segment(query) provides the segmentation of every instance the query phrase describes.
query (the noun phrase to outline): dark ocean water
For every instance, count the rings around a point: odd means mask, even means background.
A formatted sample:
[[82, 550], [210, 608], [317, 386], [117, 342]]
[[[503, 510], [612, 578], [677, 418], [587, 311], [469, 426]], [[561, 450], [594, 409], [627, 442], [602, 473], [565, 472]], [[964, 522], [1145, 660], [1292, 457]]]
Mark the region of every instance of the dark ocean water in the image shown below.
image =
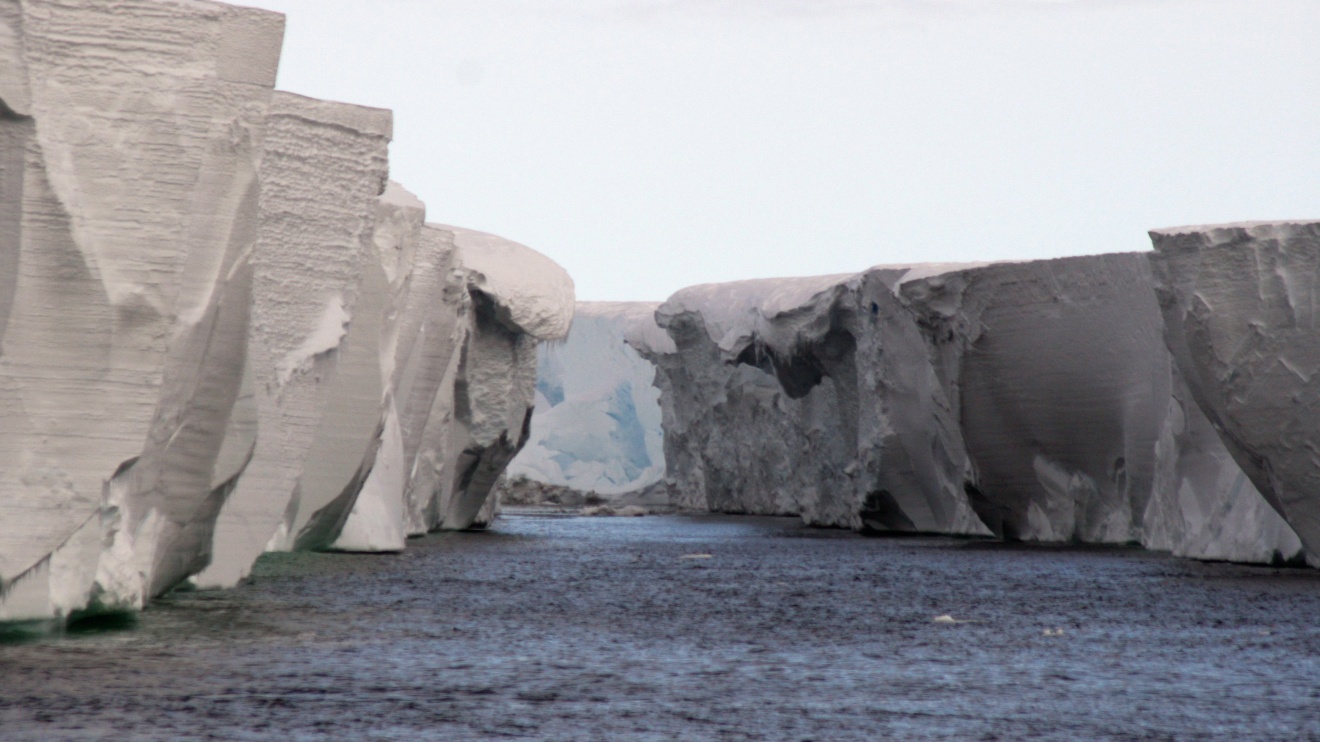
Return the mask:
[[[414, 541], [404, 555], [266, 555], [251, 583], [233, 591], [176, 593], [133, 620], [104, 623], [60, 636], [0, 643], [0, 739], [236, 739], [868, 740], [873, 739], [1320, 739], [1320, 572], [1202, 564], [1134, 550], [1039, 547], [933, 538], [869, 539], [846, 532], [808, 529], [789, 519], [719, 517], [573, 518], [523, 514], [504, 517], [487, 533], [438, 535]], [[944, 614], [970, 623], [935, 623]]]

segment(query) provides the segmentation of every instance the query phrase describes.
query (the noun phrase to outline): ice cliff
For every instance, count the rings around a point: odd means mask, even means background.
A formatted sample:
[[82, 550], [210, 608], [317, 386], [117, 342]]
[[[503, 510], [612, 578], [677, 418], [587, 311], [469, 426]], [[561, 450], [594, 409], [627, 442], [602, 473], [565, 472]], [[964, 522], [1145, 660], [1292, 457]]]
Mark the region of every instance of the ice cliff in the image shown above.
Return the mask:
[[644, 351], [658, 368], [669, 479], [681, 504], [726, 512], [797, 514], [810, 523], [885, 530], [991, 534], [1018, 540], [1140, 543], [1186, 556], [1266, 562], [1297, 557], [1296, 535], [1274, 515], [1213, 435], [1172, 364], [1145, 254], [1119, 254], [1019, 263], [877, 267], [859, 274], [698, 286], [680, 291], [658, 309], [657, 318], [674, 345]]
[[1151, 257], [1168, 345], [1190, 393], [1235, 462], [1305, 544], [1310, 562], [1320, 564], [1320, 422], [1320, 381], [1320, 327], [1316, 308], [1317, 282], [1320, 272], [1320, 222], [1301, 221], [1242, 223], [1151, 231], [1155, 251]]
[[107, 3], [94, 0], [0, 0], [0, 270], [0, 582], [0, 620], [68, 616], [81, 610], [135, 608], [207, 565], [217, 514], [251, 454], [255, 422], [251, 405], [241, 403], [254, 276], [252, 254], [257, 232], [258, 171], [283, 30], [282, 15], [207, 2]]
[[925, 329], [951, 401], [959, 408], [971, 473], [966, 492], [984, 522], [998, 535], [1032, 540], [1112, 543], [1135, 542], [1185, 556], [1265, 562], [1297, 557], [1296, 537], [1271, 514], [1218, 442], [1206, 435], [1207, 421], [1189, 398], [1163, 341], [1163, 321], [1155, 299], [1147, 255], [1130, 253], [991, 265], [903, 278], [898, 289]]
[[387, 176], [387, 151], [392, 124], [389, 112], [277, 93], [272, 104], [261, 172], [258, 236], [253, 257], [256, 277], [246, 357], [259, 428], [252, 459], [221, 513], [212, 565], [196, 579], [204, 586], [227, 585], [242, 577], [271, 540], [276, 548], [293, 548], [300, 536], [323, 547], [330, 538], [316, 529], [338, 531], [337, 515], [346, 515], [343, 505], [318, 515], [338, 498], [356, 496], [355, 481], [367, 444], [375, 437], [380, 395], [377, 346], [383, 288], [373, 240], [379, 197]]
[[629, 302], [578, 302], [567, 339], [563, 343], [543, 344], [538, 351], [536, 397], [528, 444], [507, 468], [510, 476], [608, 496], [641, 490], [662, 480], [665, 474], [659, 391], [654, 385], [655, 367], [627, 343], [630, 337], [646, 345], [660, 334], [653, 315], [659, 303]]
[[657, 310], [657, 322], [670, 335], [671, 347], [643, 346], [643, 354], [656, 363], [664, 420], [667, 473], [677, 505], [717, 511], [799, 515], [812, 524], [950, 533], [984, 533], [963, 492], [965, 457], [954, 410], [949, 407], [928, 357], [924, 336], [890, 287], [901, 271], [878, 271], [851, 275], [796, 279], [773, 279], [692, 287], [678, 292]]
[[490, 522], [494, 502], [490, 495], [497, 479], [528, 439], [535, 394], [537, 347], [540, 342], [565, 338], [573, 318], [574, 292], [572, 280], [560, 266], [534, 250], [496, 236], [461, 228], [434, 227], [454, 242], [458, 301], [456, 323], [458, 339], [449, 372], [451, 381], [430, 414], [441, 434], [429, 437], [438, 444], [417, 460], [409, 486], [410, 520], [414, 529], [464, 529]]
[[233, 585], [265, 549], [400, 550], [408, 534], [473, 525], [489, 515], [489, 486], [525, 438], [537, 343], [563, 337], [573, 314], [573, 284], [555, 263], [522, 245], [464, 230], [426, 225], [423, 203], [387, 178], [391, 112], [273, 92], [284, 24], [282, 15], [197, 0], [0, 0], [0, 359], [0, 621], [66, 619], [88, 612], [134, 609], [187, 579], [207, 588]]

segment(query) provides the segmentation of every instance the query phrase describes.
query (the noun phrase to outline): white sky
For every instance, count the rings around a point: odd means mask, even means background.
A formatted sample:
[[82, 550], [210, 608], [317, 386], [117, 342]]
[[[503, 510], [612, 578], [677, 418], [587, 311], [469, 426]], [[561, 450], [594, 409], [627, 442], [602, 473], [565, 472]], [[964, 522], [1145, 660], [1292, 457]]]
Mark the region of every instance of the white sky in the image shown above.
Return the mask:
[[428, 219], [493, 232], [538, 249], [563, 265], [576, 280], [579, 299], [662, 299], [685, 285], [747, 278], [849, 272], [879, 263], [1027, 258], [1148, 249], [1147, 228], [1252, 219], [1320, 218], [1320, 0], [246, 0], [289, 15], [279, 87], [307, 95], [394, 109], [393, 177], [428, 203]]

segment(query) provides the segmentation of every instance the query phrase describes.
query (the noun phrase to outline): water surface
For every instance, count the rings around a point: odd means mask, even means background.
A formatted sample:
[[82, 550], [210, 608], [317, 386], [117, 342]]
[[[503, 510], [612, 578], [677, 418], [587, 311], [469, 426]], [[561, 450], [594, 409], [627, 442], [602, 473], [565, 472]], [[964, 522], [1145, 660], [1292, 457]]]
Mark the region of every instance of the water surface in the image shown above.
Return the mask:
[[[252, 582], [232, 591], [175, 593], [126, 625], [95, 626], [63, 636], [0, 644], [0, 739], [331, 739], [773, 740], [920, 739], [1320, 739], [1320, 573], [1190, 562], [1137, 550], [1040, 547], [934, 538], [867, 538], [841, 531], [809, 529], [790, 519], [722, 517], [575, 518], [515, 513], [485, 533], [437, 535], [413, 541], [403, 555], [274, 554], [262, 557]], [[968, 623], [935, 623], [944, 614]]]

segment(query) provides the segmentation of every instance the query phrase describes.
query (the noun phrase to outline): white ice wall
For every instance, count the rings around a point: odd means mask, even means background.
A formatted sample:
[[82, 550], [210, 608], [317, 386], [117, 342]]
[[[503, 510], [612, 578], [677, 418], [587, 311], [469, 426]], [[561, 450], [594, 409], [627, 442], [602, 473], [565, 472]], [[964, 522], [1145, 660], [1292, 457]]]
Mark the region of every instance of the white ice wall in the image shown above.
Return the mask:
[[[332, 403], [361, 400], [360, 394], [344, 399], [343, 391], [362, 385], [361, 374], [343, 379], [355, 359], [359, 370], [370, 371], [360, 352], [345, 347], [356, 313], [366, 317], [373, 297], [364, 297], [372, 263], [378, 263], [372, 244], [378, 197], [384, 185], [392, 121], [389, 112], [277, 92], [272, 106], [262, 164], [258, 237], [253, 260], [257, 280], [252, 299], [253, 322], [248, 341], [248, 366], [259, 427], [253, 458], [220, 515], [212, 564], [194, 580], [203, 587], [229, 586], [244, 577], [279, 529], [276, 547], [291, 548], [292, 520], [301, 511], [305, 517], [340, 493], [357, 470], [363, 451], [334, 451], [334, 442], [350, 448], [366, 444], [375, 429], [364, 431], [366, 423], [349, 421], [349, 431], [339, 431], [345, 416], [333, 417]], [[321, 458], [312, 459], [320, 440]], [[334, 459], [327, 471], [322, 465], [327, 458]], [[318, 477], [305, 484], [304, 473]]]
[[61, 617], [85, 608], [136, 608], [206, 564], [215, 518], [252, 446], [251, 409], [239, 405], [253, 277], [251, 253], [257, 229], [258, 167], [284, 24], [279, 14], [198, 1], [172, 3], [24, 0], [0, 0], [0, 221], [0, 343], [0, 619]]
[[609, 496], [639, 490], [662, 480], [665, 474], [659, 391], [654, 385], [655, 367], [626, 342], [628, 337], [646, 330], [659, 331], [653, 315], [659, 303], [631, 302], [578, 302], [568, 338], [561, 343], [542, 343], [538, 355], [535, 405], [528, 443], [507, 468], [509, 475]]
[[449, 367], [450, 379], [430, 415], [444, 441], [417, 463], [410, 488], [413, 519], [430, 529], [462, 530], [488, 521], [492, 514], [490, 494], [497, 479], [527, 440], [535, 392], [537, 347], [540, 342], [559, 340], [567, 335], [574, 312], [573, 282], [561, 267], [534, 250], [496, 236], [462, 228], [437, 227], [447, 233], [455, 246], [456, 272], [464, 299], [457, 316], [458, 347]]
[[517, 449], [532, 396], [533, 361], [538, 340], [562, 337], [572, 316], [572, 284], [560, 268], [530, 249], [463, 229], [425, 227], [422, 202], [386, 179], [391, 112], [273, 92], [284, 17], [200, 0], [0, 0], [0, 421], [0, 621], [66, 619], [85, 611], [135, 609], [189, 577], [203, 587], [233, 586], [265, 548], [399, 550], [408, 534], [440, 527], [465, 527], [480, 519], [491, 480]]

